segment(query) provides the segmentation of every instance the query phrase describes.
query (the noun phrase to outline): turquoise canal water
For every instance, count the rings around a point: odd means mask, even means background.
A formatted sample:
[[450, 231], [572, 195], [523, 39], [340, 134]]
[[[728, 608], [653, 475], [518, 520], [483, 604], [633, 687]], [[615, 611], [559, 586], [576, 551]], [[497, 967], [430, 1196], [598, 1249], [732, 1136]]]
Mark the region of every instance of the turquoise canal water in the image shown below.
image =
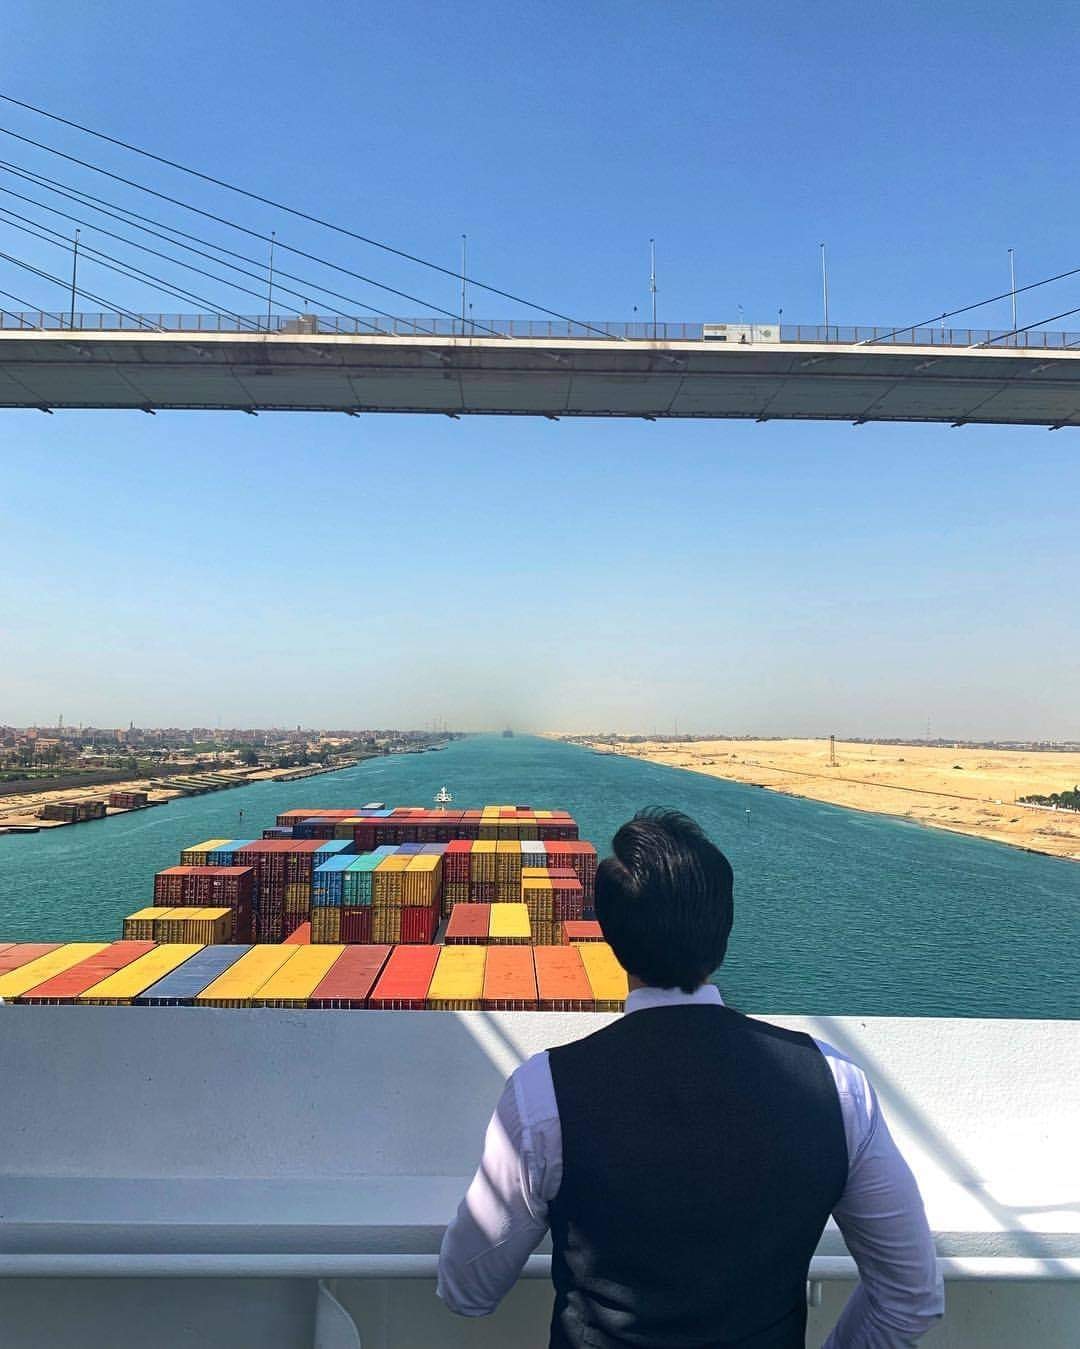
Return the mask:
[[181, 848], [209, 837], [258, 837], [279, 811], [302, 806], [351, 806], [378, 799], [390, 804], [428, 804], [444, 782], [461, 808], [503, 802], [567, 808], [603, 855], [617, 826], [642, 806], [658, 804], [682, 809], [697, 819], [732, 860], [736, 876], [736, 919], [729, 955], [716, 981], [736, 1007], [760, 1013], [1067, 1018], [1080, 1016], [1080, 870], [1076, 864], [690, 773], [532, 738], [491, 736], [456, 742], [442, 752], [375, 759], [337, 773], [291, 784], [260, 783], [119, 817], [22, 837], [0, 837], [0, 940], [116, 939], [123, 915], [151, 901], [154, 871], [176, 863]]

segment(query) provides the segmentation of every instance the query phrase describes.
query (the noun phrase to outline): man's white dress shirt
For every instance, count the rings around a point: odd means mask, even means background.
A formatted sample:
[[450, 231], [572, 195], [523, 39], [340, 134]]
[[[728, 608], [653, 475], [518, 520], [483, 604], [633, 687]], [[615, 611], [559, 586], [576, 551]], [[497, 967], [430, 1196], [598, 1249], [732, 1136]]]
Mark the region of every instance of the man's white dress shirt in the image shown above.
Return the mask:
[[[823, 1349], [906, 1349], [943, 1314], [945, 1298], [923, 1205], [915, 1180], [890, 1135], [874, 1091], [861, 1068], [829, 1044], [815, 1040], [833, 1075], [841, 1108], [849, 1162], [846, 1187], [832, 1214], [859, 1269], [860, 1281]], [[559, 1191], [562, 1175], [562, 1135], [554, 1089], [546, 1051], [529, 1058], [511, 1075], [486, 1131], [482, 1161], [443, 1239], [437, 1292], [449, 1309], [466, 1317], [490, 1314], [515, 1282], [527, 1258], [548, 1231], [548, 1207]], [[625, 1014], [643, 1009], [688, 1004], [723, 1004], [717, 988], [709, 983], [688, 995], [676, 989], [640, 988], [629, 993]]]

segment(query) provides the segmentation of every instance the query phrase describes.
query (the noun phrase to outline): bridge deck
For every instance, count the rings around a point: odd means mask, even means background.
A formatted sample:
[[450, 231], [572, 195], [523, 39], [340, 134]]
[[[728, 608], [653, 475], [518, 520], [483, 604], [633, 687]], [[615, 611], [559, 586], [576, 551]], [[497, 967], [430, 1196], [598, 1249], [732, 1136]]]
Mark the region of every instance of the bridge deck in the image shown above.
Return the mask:
[[277, 410], [505, 415], [784, 420], [904, 421], [1059, 426], [1080, 424], [1080, 351], [1056, 348], [901, 346], [780, 341], [742, 345], [693, 341], [316, 334], [284, 333], [1, 330], [0, 335], [0, 408], [212, 409], [254, 412]]

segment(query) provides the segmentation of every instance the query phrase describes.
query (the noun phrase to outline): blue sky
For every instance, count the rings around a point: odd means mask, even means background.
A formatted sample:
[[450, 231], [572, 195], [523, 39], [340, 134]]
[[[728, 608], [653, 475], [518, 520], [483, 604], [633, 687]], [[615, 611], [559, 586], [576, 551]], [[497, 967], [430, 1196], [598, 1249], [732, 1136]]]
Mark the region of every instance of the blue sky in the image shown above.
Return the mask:
[[[0, 722], [190, 723], [451, 724], [750, 732], [918, 735], [997, 736], [1080, 738], [1076, 432], [945, 427], [564, 422], [313, 416], [1, 412]], [[102, 3], [85, 10], [16, 0], [8, 5], [0, 89], [454, 267], [465, 230], [474, 275], [583, 319], [628, 319], [648, 312], [648, 238], [657, 237], [660, 318], [696, 320], [820, 320], [819, 240], [828, 240], [833, 321], [904, 324], [1006, 288], [1011, 245], [1021, 283], [1080, 264], [1072, 159], [1078, 11], [1071, 6], [628, 3], [326, 5]], [[0, 124], [82, 155], [454, 309], [456, 283], [173, 174], [3, 106]], [[1080, 305], [1080, 284], [1066, 282], [1020, 298], [1022, 323]], [[144, 310], [181, 306], [87, 266], [83, 284]], [[57, 289], [0, 262], [0, 286], [48, 307], [64, 304]], [[0, 249], [66, 273], [60, 254], [0, 223]], [[64, 178], [58, 162], [0, 136], [0, 157]], [[475, 318], [525, 313], [473, 292]], [[136, 196], [73, 173], [70, 180], [137, 206]], [[1006, 325], [1007, 301], [971, 320]], [[231, 295], [232, 308], [257, 312], [258, 301]]]

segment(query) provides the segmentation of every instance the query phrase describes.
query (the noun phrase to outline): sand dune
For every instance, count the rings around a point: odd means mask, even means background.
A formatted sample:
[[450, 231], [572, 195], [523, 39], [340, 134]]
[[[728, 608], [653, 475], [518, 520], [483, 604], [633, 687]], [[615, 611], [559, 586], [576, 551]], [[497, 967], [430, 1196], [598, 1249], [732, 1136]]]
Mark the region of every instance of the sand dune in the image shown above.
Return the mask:
[[1047, 810], [1016, 805], [1016, 797], [1069, 790], [1080, 781], [1080, 753], [937, 748], [905, 745], [836, 742], [836, 766], [831, 766], [829, 741], [814, 739], [618, 743], [590, 742], [592, 749], [645, 759], [846, 807], [902, 817], [916, 822], [1080, 861], [1080, 813]]

